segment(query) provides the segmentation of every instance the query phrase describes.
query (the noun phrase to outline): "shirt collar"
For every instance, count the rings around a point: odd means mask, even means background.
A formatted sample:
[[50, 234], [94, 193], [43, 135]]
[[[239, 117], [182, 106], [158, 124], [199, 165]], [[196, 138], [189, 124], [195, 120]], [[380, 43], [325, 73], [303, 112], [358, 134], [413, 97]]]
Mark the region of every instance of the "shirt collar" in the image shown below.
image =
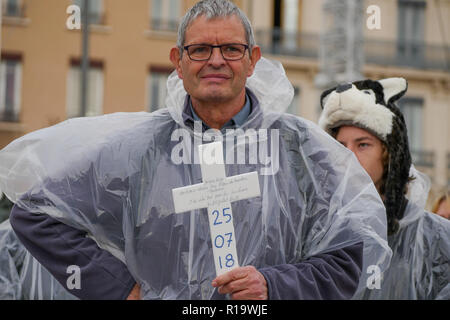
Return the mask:
[[[221, 130], [235, 128], [242, 126], [244, 124], [251, 113], [252, 109], [252, 104], [250, 98], [246, 92], [246, 101], [242, 109], [234, 116], [221, 128]], [[190, 96], [187, 96], [187, 102], [183, 112], [183, 120], [185, 123], [189, 123], [193, 124], [195, 120], [196, 121], [202, 121], [203, 131], [210, 129], [210, 127], [201, 120], [196, 113], [192, 105], [191, 101]]]

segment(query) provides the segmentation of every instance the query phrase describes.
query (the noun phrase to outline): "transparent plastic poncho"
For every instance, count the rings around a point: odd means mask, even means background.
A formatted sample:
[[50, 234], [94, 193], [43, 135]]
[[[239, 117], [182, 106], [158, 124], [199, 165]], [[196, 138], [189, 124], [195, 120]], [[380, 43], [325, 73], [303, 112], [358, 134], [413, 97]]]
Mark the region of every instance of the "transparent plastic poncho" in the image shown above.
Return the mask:
[[370, 299], [381, 299], [422, 300], [427, 299], [450, 300], [450, 221], [424, 210], [431, 184], [429, 178], [412, 166], [410, 172], [410, 176], [415, 178], [408, 184], [408, 201], [403, 218], [399, 222], [399, 228], [398, 232], [388, 237], [388, 242], [393, 254], [389, 268], [382, 274], [379, 289], [367, 290], [357, 298]]
[[8, 219], [0, 224], [0, 300], [75, 300], [77, 298], [69, 293], [26, 249], [19, 240], [12, 229]]
[[[13, 142], [0, 152], [0, 188], [16, 204], [31, 212], [47, 214], [68, 225], [85, 231], [102, 248], [110, 252], [125, 263], [141, 289], [143, 299], [220, 299], [210, 282], [216, 277], [206, 208], [175, 214], [171, 189], [202, 182], [200, 164], [189, 162], [196, 154], [195, 142], [208, 143], [212, 138], [187, 126], [183, 121], [182, 112], [186, 97], [182, 82], [175, 73], [169, 77], [166, 108], [153, 113], [119, 113], [90, 118], [71, 119], [49, 128], [31, 133]], [[300, 262], [315, 255], [338, 249], [364, 241], [364, 263], [358, 292], [366, 287], [369, 266], [375, 265], [386, 271], [392, 253], [387, 244], [385, 208], [373, 184], [354, 156], [312, 122], [280, 112], [287, 109], [293, 97], [293, 89], [280, 63], [262, 58], [257, 64], [253, 76], [248, 79], [247, 86], [257, 98], [261, 107], [253, 112], [239, 130], [225, 132], [220, 135], [227, 155], [234, 155], [236, 160], [245, 150], [244, 161], [225, 164], [226, 177], [258, 171], [261, 196], [232, 203], [237, 253], [241, 266], [252, 265], [257, 268]], [[42, 203], [22, 200], [23, 194], [47, 199]], [[256, 139], [241, 136], [254, 134], [256, 130]], [[185, 161], [180, 163], [180, 149], [184, 150], [182, 157]]]

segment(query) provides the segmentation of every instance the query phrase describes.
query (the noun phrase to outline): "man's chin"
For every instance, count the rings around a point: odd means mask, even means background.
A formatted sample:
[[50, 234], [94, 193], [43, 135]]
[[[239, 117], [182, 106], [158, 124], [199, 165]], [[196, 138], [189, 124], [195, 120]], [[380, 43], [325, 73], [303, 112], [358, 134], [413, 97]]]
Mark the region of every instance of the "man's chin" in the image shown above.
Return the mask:
[[203, 99], [204, 102], [209, 103], [216, 103], [214, 104], [221, 103], [225, 103], [231, 100], [228, 98], [220, 96], [211, 96], [209, 97], [205, 97], [205, 99]]
[[209, 92], [202, 97], [202, 99], [203, 101], [216, 103], [226, 102], [232, 99], [232, 97], [228, 94], [227, 94], [222, 91], [216, 90], [209, 90]]

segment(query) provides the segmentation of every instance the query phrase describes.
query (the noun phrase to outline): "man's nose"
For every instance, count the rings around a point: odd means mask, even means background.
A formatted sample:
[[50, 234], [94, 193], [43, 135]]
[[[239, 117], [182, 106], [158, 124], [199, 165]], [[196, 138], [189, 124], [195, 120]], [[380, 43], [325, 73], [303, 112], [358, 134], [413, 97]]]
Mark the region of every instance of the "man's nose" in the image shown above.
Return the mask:
[[210, 59], [209, 58], [208, 62], [213, 65], [218, 65], [226, 63], [222, 55], [221, 50], [220, 48], [216, 47], [217, 48], [212, 48], [212, 51]]

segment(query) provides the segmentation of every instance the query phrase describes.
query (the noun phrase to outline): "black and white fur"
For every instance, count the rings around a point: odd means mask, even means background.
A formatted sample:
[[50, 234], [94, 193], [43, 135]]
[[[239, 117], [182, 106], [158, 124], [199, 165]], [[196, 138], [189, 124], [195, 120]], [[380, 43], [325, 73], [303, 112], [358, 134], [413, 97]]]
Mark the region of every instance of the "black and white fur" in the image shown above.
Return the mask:
[[407, 86], [406, 80], [402, 78], [390, 78], [378, 81], [367, 80], [350, 84], [345, 84], [326, 91], [321, 95], [321, 100], [323, 111], [319, 119], [319, 126], [326, 131], [331, 134], [331, 129], [347, 124], [352, 124], [357, 123], [362, 127], [372, 132], [382, 140], [386, 140], [388, 134], [392, 133], [392, 120], [395, 115], [387, 106], [391, 103], [398, 99], [406, 92]]
[[381, 190], [386, 208], [388, 224], [388, 234], [394, 234], [398, 229], [398, 221], [402, 218], [407, 201], [405, 195], [409, 178], [409, 171], [411, 164], [411, 157], [408, 144], [407, 130], [403, 115], [395, 104], [407, 91], [407, 81], [402, 78], [389, 78], [377, 81], [368, 79], [347, 84], [343, 84], [325, 91], [321, 94], [321, 103], [323, 110], [319, 120], [319, 126], [330, 134], [334, 136], [339, 128], [344, 125], [351, 125], [367, 130], [376, 136], [386, 145], [389, 155], [388, 166], [385, 170], [384, 183]]

